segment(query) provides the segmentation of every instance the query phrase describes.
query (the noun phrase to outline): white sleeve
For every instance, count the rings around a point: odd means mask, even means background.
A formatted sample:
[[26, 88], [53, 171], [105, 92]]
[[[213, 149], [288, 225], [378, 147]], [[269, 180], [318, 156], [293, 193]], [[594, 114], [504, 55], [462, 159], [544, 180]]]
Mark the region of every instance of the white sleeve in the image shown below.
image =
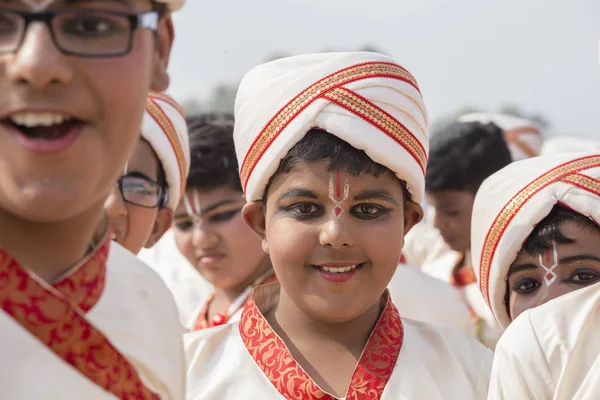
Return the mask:
[[553, 398], [554, 386], [551, 377], [546, 357], [541, 348], [535, 331], [531, 323], [529, 310], [512, 322], [501, 338], [497, 345], [492, 369], [488, 400], [544, 400]]

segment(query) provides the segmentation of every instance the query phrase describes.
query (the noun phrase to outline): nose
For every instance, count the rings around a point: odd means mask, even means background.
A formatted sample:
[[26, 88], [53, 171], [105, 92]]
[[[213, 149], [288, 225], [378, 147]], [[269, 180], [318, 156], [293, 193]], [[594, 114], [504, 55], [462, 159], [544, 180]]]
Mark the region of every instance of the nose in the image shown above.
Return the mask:
[[208, 224], [201, 222], [194, 224], [192, 241], [193, 240], [194, 247], [204, 249], [211, 249], [216, 247], [219, 241], [219, 236], [217, 232]]
[[117, 184], [115, 186], [106, 200], [104, 204], [105, 211], [111, 220], [113, 220], [127, 215], [127, 208], [125, 203], [119, 190]]
[[567, 285], [562, 284], [556, 281], [548, 287], [546, 287], [545, 283], [542, 283], [543, 287], [543, 292], [537, 305], [538, 306], [546, 303], [551, 300], [561, 296], [570, 292], [571, 291]]
[[72, 72], [66, 58], [55, 45], [48, 27], [45, 23], [39, 22], [32, 22], [28, 27], [22, 44], [18, 51], [12, 55], [7, 65], [7, 73], [10, 79], [16, 83], [27, 84], [36, 89], [43, 89], [53, 84], [68, 85], [72, 79]]
[[340, 249], [344, 247], [351, 247], [354, 243], [354, 236], [346, 217], [343, 214], [338, 217], [334, 216], [322, 225], [319, 237], [320, 243], [322, 246], [331, 247], [335, 249]]

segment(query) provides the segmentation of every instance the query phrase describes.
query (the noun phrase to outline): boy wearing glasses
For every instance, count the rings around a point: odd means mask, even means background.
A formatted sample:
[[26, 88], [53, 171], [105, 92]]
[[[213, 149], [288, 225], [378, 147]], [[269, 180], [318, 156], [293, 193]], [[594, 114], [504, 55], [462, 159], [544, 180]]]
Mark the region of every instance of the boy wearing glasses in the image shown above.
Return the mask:
[[112, 230], [112, 238], [135, 255], [144, 247], [151, 248], [172, 225], [174, 212], [182, 196], [190, 165], [190, 154], [188, 140], [188, 132], [184, 114], [178, 103], [168, 95], [152, 92], [148, 96], [141, 132], [141, 137], [118, 182], [105, 203], [105, 210], [109, 217]]
[[182, 6], [182, 0], [163, 0], [163, 5], [146, 0], [57, 2], [28, 0], [9, 0], [0, 6], [0, 85], [3, 94], [0, 104], [0, 327], [4, 341], [0, 354], [2, 397], [13, 399], [104, 399], [108, 398], [179, 399], [184, 397], [182, 345], [175, 306], [167, 289], [155, 274], [121, 246], [111, 242], [103, 204], [138, 141], [148, 90], [165, 90], [168, 85], [167, 66], [174, 33], [170, 13]]

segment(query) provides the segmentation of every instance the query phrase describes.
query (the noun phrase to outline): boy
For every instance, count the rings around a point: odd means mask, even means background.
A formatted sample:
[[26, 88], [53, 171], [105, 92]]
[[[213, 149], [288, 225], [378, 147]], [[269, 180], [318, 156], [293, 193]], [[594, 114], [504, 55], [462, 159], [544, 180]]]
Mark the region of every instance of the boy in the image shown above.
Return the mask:
[[187, 127], [184, 114], [177, 102], [166, 94], [152, 92], [148, 95], [141, 133], [141, 137], [132, 155], [126, 165], [124, 174], [119, 178], [118, 184], [113, 190], [105, 203], [105, 209], [110, 221], [114, 240], [136, 255], [143, 247], [151, 248], [172, 225], [174, 212], [183, 194], [188, 173], [190, 158]]
[[298, 398], [307, 399], [362, 399], [441, 398], [485, 399], [491, 351], [456, 330], [401, 319], [385, 288], [396, 271], [405, 232], [420, 220], [427, 152], [427, 118], [422, 98], [414, 78], [393, 60], [375, 53], [330, 53], [285, 58], [256, 67], [243, 78], [236, 100], [236, 124], [234, 138], [242, 183], [248, 203], [243, 210], [244, 219], [261, 239], [263, 250], [269, 254], [279, 282], [257, 287], [247, 302], [240, 322], [192, 334], [187, 339], [188, 399], [240, 399], [259, 392], [262, 399]]
[[110, 241], [108, 224], [104, 216], [103, 204], [137, 142], [148, 89], [165, 90], [168, 84], [167, 65], [173, 37], [173, 29], [170, 12], [182, 6], [180, 2], [151, 3], [146, 1], [61, 3], [47, 8], [50, 2], [14, 1], [0, 8], [4, 36], [0, 48], [3, 73], [0, 138], [0, 261], [2, 283], [0, 293], [0, 327], [4, 340], [0, 356], [2, 370], [0, 385], [4, 397], [12, 399], [31, 399], [180, 398], [184, 397], [183, 356], [173, 301], [160, 279], [130, 253]]
[[233, 117], [221, 114], [207, 114], [189, 118], [191, 158], [191, 171], [187, 181], [187, 188], [182, 201], [176, 211], [174, 230], [175, 241], [178, 248], [188, 261], [214, 288], [206, 300], [195, 305], [195, 310], [187, 324], [188, 329], [197, 330], [239, 320], [243, 306], [253, 286], [263, 283], [273, 275], [269, 257], [262, 250], [260, 241], [243, 221], [241, 210], [245, 203], [242, 192], [233, 140]]
[[[600, 184], [600, 153], [597, 151], [559, 156], [541, 157], [516, 163], [502, 170], [485, 181], [476, 197], [473, 214], [473, 258], [482, 294], [501, 326], [505, 328], [521, 314], [526, 314], [516, 320], [516, 327], [498, 343], [498, 358], [495, 362], [492, 399], [531, 398], [594, 398], [599, 388], [582, 384], [586, 365], [590, 368], [598, 352], [593, 351], [594, 342], [583, 323], [586, 319], [593, 323], [596, 309], [592, 299], [596, 297], [600, 275]], [[551, 300], [590, 285], [586, 295], [571, 297], [555, 304], [570, 304], [569, 312], [579, 312], [579, 319], [552, 314], [565, 307], [555, 307]], [[544, 326], [556, 326], [556, 330], [539, 330]], [[534, 308], [545, 303], [542, 314]], [[531, 337], [534, 331], [538, 332], [538, 337]], [[540, 316], [548, 320], [541, 324]], [[563, 325], [572, 319], [573, 325]]]
[[448, 126], [432, 138], [429, 162], [426, 177], [426, 193], [428, 202], [434, 209], [433, 223], [446, 243], [456, 253], [449, 253], [432, 263], [421, 267], [424, 272], [454, 285], [460, 289], [471, 312], [478, 336], [482, 343], [493, 349], [500, 333], [492, 315], [481, 298], [471, 264], [470, 239], [471, 214], [475, 195], [484, 179], [510, 163], [511, 156], [504, 139], [502, 130], [492, 123], [484, 125], [478, 122], [457, 122]]

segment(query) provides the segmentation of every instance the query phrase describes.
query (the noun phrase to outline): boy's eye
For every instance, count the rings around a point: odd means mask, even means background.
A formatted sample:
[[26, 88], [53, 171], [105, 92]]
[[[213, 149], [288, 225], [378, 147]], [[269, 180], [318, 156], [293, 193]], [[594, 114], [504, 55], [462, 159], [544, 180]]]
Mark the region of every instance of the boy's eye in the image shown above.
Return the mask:
[[587, 285], [597, 282], [600, 277], [595, 271], [587, 270], [579, 270], [574, 273], [569, 279], [570, 283], [582, 285]]
[[374, 219], [390, 211], [388, 209], [378, 205], [364, 203], [366, 204], [360, 204], [355, 206], [351, 209], [351, 213], [355, 216], [364, 219]]
[[516, 282], [513, 287], [513, 291], [520, 294], [529, 294], [533, 292], [538, 289], [541, 285], [541, 283], [531, 278], [525, 278]]
[[287, 211], [292, 214], [293, 217], [299, 219], [303, 219], [315, 217], [321, 213], [321, 208], [315, 204], [311, 203], [297, 203], [287, 208]]
[[188, 231], [193, 227], [193, 225], [192, 221], [183, 221], [179, 222], [176, 222], [175, 226], [177, 227], [175, 228], [183, 232]]

